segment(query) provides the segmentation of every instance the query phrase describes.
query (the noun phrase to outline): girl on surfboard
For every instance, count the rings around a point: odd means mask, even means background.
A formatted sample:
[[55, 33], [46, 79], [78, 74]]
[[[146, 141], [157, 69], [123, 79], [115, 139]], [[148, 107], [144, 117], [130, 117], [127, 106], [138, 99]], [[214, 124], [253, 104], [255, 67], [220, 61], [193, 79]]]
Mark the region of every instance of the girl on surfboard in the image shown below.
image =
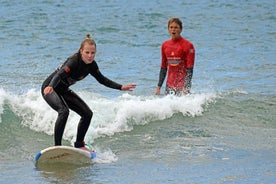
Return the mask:
[[132, 91], [136, 86], [136, 84], [130, 84], [122, 85], [115, 82], [109, 79], [103, 75], [100, 71], [96, 61], [94, 60], [96, 52], [96, 43], [88, 33], [85, 40], [83, 40], [77, 53], [71, 56], [59, 67], [44, 81], [42, 85], [41, 90], [42, 95], [45, 100], [54, 110], [58, 112], [58, 116], [55, 123], [54, 132], [54, 137], [55, 145], [57, 146], [62, 144], [62, 138], [64, 130], [69, 114], [69, 109], [74, 111], [81, 116], [81, 118], [78, 125], [76, 141], [73, 145], [77, 148], [87, 149], [84, 142], [84, 138], [90, 124], [93, 114], [92, 110], [88, 106], [76, 93], [69, 88], [70, 86], [83, 79], [89, 74], [93, 76], [98, 82], [110, 88], [125, 91]]

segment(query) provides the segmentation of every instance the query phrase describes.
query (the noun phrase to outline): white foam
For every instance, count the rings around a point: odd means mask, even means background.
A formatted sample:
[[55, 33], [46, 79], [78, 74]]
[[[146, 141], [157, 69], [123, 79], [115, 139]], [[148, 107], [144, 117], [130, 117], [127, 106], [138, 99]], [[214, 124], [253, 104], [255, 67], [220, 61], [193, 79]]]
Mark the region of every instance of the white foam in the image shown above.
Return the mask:
[[100, 151], [97, 149], [98, 150], [96, 154], [97, 154], [96, 158], [92, 160], [94, 161], [93, 162], [101, 164], [112, 163], [117, 161], [118, 159], [118, 157], [112, 152], [113, 151], [109, 149], [102, 151]]
[[[111, 99], [89, 92], [77, 92], [86, 102], [94, 113], [91, 124], [86, 135], [86, 141], [92, 143], [95, 138], [108, 135], [109, 136], [117, 132], [130, 131], [133, 129], [133, 125], [143, 125], [158, 120], [163, 120], [171, 117], [175, 113], [181, 113], [185, 116], [200, 116], [204, 111], [204, 106], [211, 102], [217, 96], [213, 93], [194, 94], [180, 97], [172, 96], [164, 96], [160, 97], [156, 96], [134, 96], [126, 93], [116, 98]], [[13, 112], [22, 118], [22, 125], [26, 126], [33, 130], [53, 135], [55, 121], [57, 117], [57, 113], [47, 105], [39, 92], [32, 89], [25, 94], [17, 95], [7, 93], [0, 89], [0, 96], [5, 98], [0, 98], [0, 114], [3, 109], [3, 99], [7, 100]], [[74, 142], [76, 137], [77, 128], [80, 117], [71, 110], [70, 113], [63, 137], [65, 139]]]
[[3, 108], [5, 97], [6, 99], [6, 92], [2, 89], [0, 87], [0, 124], [2, 121]]

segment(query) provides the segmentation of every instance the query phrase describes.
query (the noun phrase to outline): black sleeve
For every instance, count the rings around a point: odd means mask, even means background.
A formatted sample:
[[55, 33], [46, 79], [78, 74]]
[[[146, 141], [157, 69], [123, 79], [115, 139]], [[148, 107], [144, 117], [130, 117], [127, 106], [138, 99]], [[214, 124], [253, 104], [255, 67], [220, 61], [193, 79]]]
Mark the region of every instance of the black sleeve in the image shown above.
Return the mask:
[[122, 85], [115, 82], [109, 79], [102, 74], [98, 68], [97, 68], [95, 72], [92, 73], [92, 74], [96, 79], [98, 82], [110, 88], [121, 90], [122, 86]]
[[167, 72], [167, 68], [161, 68], [160, 71], [159, 75], [159, 79], [158, 86], [161, 87], [166, 77]]
[[52, 86], [54, 88], [58, 85], [61, 80], [69, 76], [71, 71], [74, 67], [74, 65], [77, 63], [73, 61], [75, 60], [69, 59], [67, 60], [60, 66], [59, 67], [56, 72], [49, 84], [49, 86]]
[[57, 71], [50, 82], [49, 85], [50, 86], [54, 88], [55, 88], [60, 81], [61, 79], [59, 71]]
[[190, 91], [192, 83], [191, 81], [192, 81], [193, 72], [193, 68], [188, 68], [187, 71], [185, 79], [185, 89], [188, 91]]

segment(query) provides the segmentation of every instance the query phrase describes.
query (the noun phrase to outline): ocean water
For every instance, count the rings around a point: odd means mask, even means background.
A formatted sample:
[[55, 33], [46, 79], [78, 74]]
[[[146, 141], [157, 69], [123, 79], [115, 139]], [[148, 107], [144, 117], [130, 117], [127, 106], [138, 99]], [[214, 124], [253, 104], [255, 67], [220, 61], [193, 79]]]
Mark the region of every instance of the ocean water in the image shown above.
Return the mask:
[[[108, 0], [100, 1], [67, 1], [31, 0], [13, 1], [0, 0], [0, 164], [0, 183], [26, 183], [30, 184], [63, 183], [90, 183], [105, 184], [109, 183], [156, 184], [166, 183], [181, 184], [207, 184], [254, 183], [273, 184], [276, 179], [276, 24], [275, 2], [271, 0], [259, 1], [254, 0], [250, 1], [176, 1], [157, 0], [147, 1]], [[94, 115], [85, 140], [96, 148], [98, 156], [91, 165], [79, 167], [63, 167], [47, 169], [36, 169], [32, 160], [37, 152], [53, 144], [53, 127], [57, 115], [40, 96], [40, 86], [44, 79], [69, 56], [78, 50], [80, 43], [88, 32], [97, 41], [97, 51], [96, 60], [103, 74], [119, 83], [137, 83], [137, 88], [132, 92], [121, 92], [101, 86], [93, 77], [88, 77], [72, 87], [87, 103], [93, 111]], [[196, 54], [192, 91], [191, 95], [181, 97], [167, 96], [155, 96], [154, 92], [158, 81], [160, 62], [160, 47], [162, 42], [168, 39], [167, 24], [168, 19], [173, 16], [178, 17], [184, 22], [182, 35], [194, 43]], [[79, 116], [71, 111], [63, 137], [63, 145], [71, 145], [75, 140]]]

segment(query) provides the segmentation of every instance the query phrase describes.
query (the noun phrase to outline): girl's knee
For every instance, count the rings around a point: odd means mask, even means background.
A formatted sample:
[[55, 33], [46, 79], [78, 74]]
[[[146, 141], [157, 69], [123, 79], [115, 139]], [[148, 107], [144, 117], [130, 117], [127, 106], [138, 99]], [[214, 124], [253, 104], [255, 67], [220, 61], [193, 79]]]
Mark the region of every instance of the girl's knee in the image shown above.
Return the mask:
[[86, 111], [88, 112], [85, 113], [85, 116], [87, 116], [87, 118], [92, 119], [93, 113], [90, 109]]
[[69, 109], [67, 108], [63, 108], [59, 110], [58, 111], [59, 116], [68, 117], [69, 115]]

